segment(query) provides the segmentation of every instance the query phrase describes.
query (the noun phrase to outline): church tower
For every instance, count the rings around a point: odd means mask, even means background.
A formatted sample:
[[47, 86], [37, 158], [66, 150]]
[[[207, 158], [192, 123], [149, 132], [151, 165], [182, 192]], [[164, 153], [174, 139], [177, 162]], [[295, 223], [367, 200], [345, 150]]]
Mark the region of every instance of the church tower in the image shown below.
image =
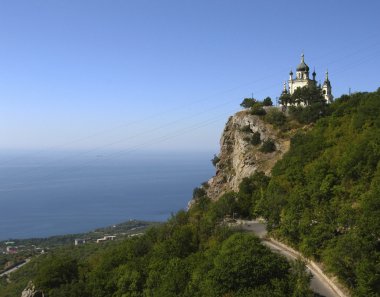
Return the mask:
[[302, 53], [301, 57], [301, 61], [299, 65], [297, 66], [296, 71], [296, 76], [294, 79], [292, 70], [289, 74], [290, 75], [288, 83], [289, 87], [289, 93], [290, 95], [294, 93], [294, 92], [297, 88], [301, 88], [307, 86], [316, 85], [315, 77], [316, 75], [314, 70], [313, 75], [313, 79], [309, 79], [309, 67], [305, 62], [304, 58], [304, 54]]
[[322, 93], [327, 104], [332, 103], [333, 99], [333, 96], [331, 90], [331, 84], [328, 77], [328, 71], [326, 71], [325, 78], [324, 82], [322, 86]]

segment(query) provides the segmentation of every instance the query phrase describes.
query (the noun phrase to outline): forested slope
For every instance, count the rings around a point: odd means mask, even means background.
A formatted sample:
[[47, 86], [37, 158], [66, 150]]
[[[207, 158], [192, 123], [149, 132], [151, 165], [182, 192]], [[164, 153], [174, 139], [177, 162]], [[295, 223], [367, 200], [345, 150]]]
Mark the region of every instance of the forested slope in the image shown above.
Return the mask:
[[[292, 138], [289, 152], [275, 165], [269, 182], [261, 183], [258, 174], [243, 182], [238, 197], [251, 197], [251, 215], [263, 215], [267, 220], [272, 233], [296, 247], [305, 254], [323, 262], [329, 270], [338, 275], [354, 292], [355, 296], [380, 296], [380, 90], [372, 93], [358, 93], [351, 96], [343, 96], [327, 108], [328, 115], [318, 120], [313, 128], [306, 132], [299, 132]], [[250, 188], [250, 184], [260, 184], [261, 195], [257, 196], [257, 187]]]
[[1, 296], [20, 296], [20, 284], [26, 286], [28, 279], [32, 279], [37, 288], [47, 296], [61, 297], [152, 296], [162, 297], [171, 296], [207, 296], [276, 296], [280, 297], [291, 296], [313, 296], [309, 289], [309, 278], [302, 263], [289, 264], [283, 257], [273, 253], [260, 243], [259, 239], [249, 234], [234, 232], [219, 223], [228, 210], [223, 203], [213, 203], [205, 198], [194, 205], [190, 212], [181, 211], [161, 227], [153, 228], [140, 238], [129, 239], [119, 243], [111, 243], [102, 249], [87, 246], [64, 248], [36, 258], [14, 275], [11, 284], [4, 284], [0, 291]]

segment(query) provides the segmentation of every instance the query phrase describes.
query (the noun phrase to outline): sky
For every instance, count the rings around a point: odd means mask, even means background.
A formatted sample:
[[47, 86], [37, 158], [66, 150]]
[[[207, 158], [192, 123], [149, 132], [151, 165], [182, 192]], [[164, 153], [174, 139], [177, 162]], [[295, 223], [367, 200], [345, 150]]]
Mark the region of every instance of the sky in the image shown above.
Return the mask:
[[243, 98], [252, 96], [261, 100], [268, 95], [274, 99], [281, 93], [283, 81], [288, 79], [290, 69], [295, 69], [304, 51], [306, 64], [317, 71], [317, 79], [323, 82], [324, 72], [328, 69], [334, 97], [338, 97], [349, 91], [374, 91], [379, 87], [380, 51], [380, 34], [379, 1], [324, 1], [182, 0], [22, 0], [0, 0], [0, 151], [31, 150], [35, 151], [68, 150], [80, 150], [93, 154], [107, 150], [125, 152], [144, 150], [155, 151], [203, 151], [218, 152], [220, 135], [229, 116], [238, 111]]

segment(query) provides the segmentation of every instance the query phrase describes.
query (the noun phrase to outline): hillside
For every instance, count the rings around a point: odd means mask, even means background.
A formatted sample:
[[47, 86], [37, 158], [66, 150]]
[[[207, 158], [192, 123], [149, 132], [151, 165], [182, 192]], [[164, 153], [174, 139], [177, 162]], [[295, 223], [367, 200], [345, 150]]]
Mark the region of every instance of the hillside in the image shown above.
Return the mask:
[[266, 219], [273, 236], [277, 237], [298, 249], [305, 255], [322, 262], [329, 271], [337, 275], [352, 291], [354, 296], [380, 296], [380, 161], [380, 90], [372, 93], [358, 93], [351, 96], [343, 96], [328, 107], [325, 112], [326, 116], [318, 120], [309, 131], [299, 130], [291, 139], [290, 150], [273, 166], [271, 178], [257, 172], [250, 177], [243, 179], [238, 193], [231, 193], [222, 197], [233, 196], [231, 210], [252, 217], [262, 216]]
[[323, 106], [323, 112], [314, 107], [291, 111], [287, 117], [275, 109], [267, 110], [266, 115], [253, 115], [246, 111], [241, 112], [229, 119], [221, 141], [221, 151], [216, 162], [217, 176], [194, 192], [194, 198], [188, 212], [180, 211], [163, 225], [151, 229], [143, 236], [113, 243], [100, 248], [92, 245], [59, 249], [36, 258], [12, 275], [10, 284], [0, 283], [0, 295], [6, 297], [19, 297], [21, 293], [14, 288], [25, 287], [30, 279], [48, 297], [163, 296], [235, 297], [262, 296], [314, 296], [309, 287], [310, 279], [301, 262], [290, 263], [261, 244], [259, 239], [250, 234], [230, 229], [225, 223], [227, 217], [235, 215], [244, 218], [264, 217], [272, 235], [301, 251], [305, 255], [323, 263], [328, 271], [336, 275], [350, 288], [353, 296], [380, 296], [380, 220], [380, 91], [343, 96], [328, 106]]
[[277, 236], [286, 240], [304, 253], [322, 261], [329, 270], [337, 274], [353, 291], [356, 296], [380, 296], [380, 290], [380, 130], [380, 90], [373, 93], [360, 93], [349, 96], [344, 96], [330, 106], [330, 116], [320, 119], [312, 130], [306, 133], [299, 133], [292, 138], [290, 150], [273, 168], [271, 180], [266, 188], [265, 201], [256, 211], [267, 219], [271, 228]]

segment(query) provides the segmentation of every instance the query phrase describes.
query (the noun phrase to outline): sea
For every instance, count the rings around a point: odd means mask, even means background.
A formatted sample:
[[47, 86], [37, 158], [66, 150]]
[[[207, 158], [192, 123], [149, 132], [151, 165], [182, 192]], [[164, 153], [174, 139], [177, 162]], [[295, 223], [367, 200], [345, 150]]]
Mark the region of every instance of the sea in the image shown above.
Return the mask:
[[188, 202], [191, 198], [193, 189], [214, 175], [215, 170], [210, 161], [213, 153], [207, 152], [143, 152], [124, 154], [109, 152], [96, 153], [77, 151], [68, 152], [0, 152], [0, 240], [28, 238], [77, 233], [90, 231], [96, 228], [107, 226], [130, 220], [165, 221], [173, 214], [182, 209], [186, 209]]

